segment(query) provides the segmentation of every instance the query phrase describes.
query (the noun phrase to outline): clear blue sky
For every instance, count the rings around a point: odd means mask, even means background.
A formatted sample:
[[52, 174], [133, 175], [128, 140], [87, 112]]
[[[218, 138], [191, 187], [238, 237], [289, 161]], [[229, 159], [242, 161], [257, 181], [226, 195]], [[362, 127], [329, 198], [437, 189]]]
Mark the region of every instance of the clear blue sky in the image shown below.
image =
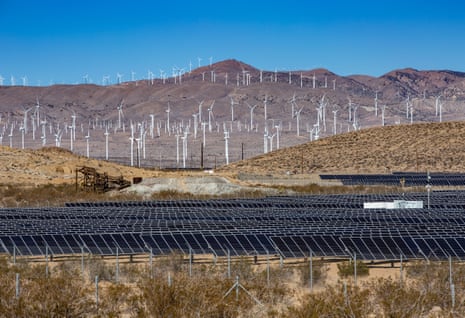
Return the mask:
[[344, 1], [336, 0], [316, 1], [276, 0], [188, 1], [163, 0], [119, 1], [94, 0], [58, 1], [0, 0], [0, 74], [5, 78], [4, 84], [9, 85], [11, 76], [15, 77], [17, 84], [21, 84], [21, 77], [27, 76], [29, 85], [56, 83], [80, 83], [86, 73], [94, 83], [101, 83], [103, 75], [109, 75], [115, 83], [117, 72], [123, 74], [123, 80], [130, 80], [133, 70], [137, 79], [146, 78], [149, 68], [158, 78], [160, 69], [170, 73], [174, 66], [189, 70], [189, 61], [196, 67], [200, 56], [202, 65], [208, 64], [211, 56], [214, 63], [231, 57], [265, 70], [309, 69], [323, 67], [340, 75], [363, 74], [378, 76], [394, 69], [409, 67], [420, 69], [448, 69], [465, 72], [465, 3], [460, 0], [424, 1], [416, 0]]

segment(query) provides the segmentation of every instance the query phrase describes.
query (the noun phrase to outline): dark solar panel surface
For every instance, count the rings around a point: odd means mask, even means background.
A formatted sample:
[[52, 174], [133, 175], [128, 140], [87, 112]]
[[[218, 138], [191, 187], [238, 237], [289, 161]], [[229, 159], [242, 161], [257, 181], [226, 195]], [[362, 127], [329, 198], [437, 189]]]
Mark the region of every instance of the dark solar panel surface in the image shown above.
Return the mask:
[[9, 208], [0, 210], [0, 250], [10, 254], [29, 255], [94, 253], [104, 255], [145, 253], [164, 254], [175, 251], [227, 255], [280, 254], [286, 257], [299, 257], [311, 255], [330, 257], [337, 256], [346, 257], [356, 252], [358, 259], [377, 260], [399, 259], [401, 255], [405, 258], [419, 258], [444, 259], [448, 257], [465, 258], [465, 191], [433, 191], [430, 197], [430, 209], [363, 210], [363, 202], [402, 200], [426, 200], [426, 193], [326, 195], [270, 197], [259, 199], [160, 201], [81, 203], [70, 203], [60, 208]]

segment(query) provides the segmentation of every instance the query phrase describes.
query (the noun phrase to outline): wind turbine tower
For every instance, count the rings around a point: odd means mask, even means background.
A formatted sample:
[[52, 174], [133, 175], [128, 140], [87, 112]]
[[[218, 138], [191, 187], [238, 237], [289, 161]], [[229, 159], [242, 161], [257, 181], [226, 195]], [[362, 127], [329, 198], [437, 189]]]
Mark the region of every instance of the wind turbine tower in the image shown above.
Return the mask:
[[208, 109], [208, 124], [210, 134], [212, 131], [212, 127], [211, 120], [214, 119], [213, 111], [214, 103], [215, 105], [215, 100], [214, 100], [211, 105]]
[[106, 126], [106, 129], [104, 134], [105, 136], [105, 160], [109, 161], [108, 160], [108, 138], [109, 134], [108, 130], [108, 126]]
[[334, 116], [333, 119], [333, 135], [336, 135], [337, 133], [337, 125], [336, 120], [337, 122], [337, 114], [338, 110], [334, 110], [332, 111]]
[[297, 111], [295, 115], [296, 115], [297, 132], [297, 136], [300, 136], [300, 120], [301, 112], [303, 109], [303, 105], [300, 109], [300, 110]]
[[86, 137], [85, 135], [86, 143], [86, 155], [88, 159], [90, 157], [89, 144], [90, 133], [89, 128]]
[[256, 104], [252, 106], [247, 102], [246, 102], [250, 110], [250, 130], [254, 129], [253, 128], [253, 114], [254, 110], [258, 105]]
[[266, 125], [267, 117], [267, 94], [265, 95], [264, 104], [264, 115], [265, 123]]
[[231, 112], [231, 121], [234, 122], [234, 105], [238, 105], [238, 102], [237, 104], [231, 96], [230, 98], [231, 102], [230, 106]]
[[226, 163], [228, 166], [229, 162], [229, 151], [228, 147], [229, 133], [228, 131], [224, 131], [225, 150], [225, 157]]

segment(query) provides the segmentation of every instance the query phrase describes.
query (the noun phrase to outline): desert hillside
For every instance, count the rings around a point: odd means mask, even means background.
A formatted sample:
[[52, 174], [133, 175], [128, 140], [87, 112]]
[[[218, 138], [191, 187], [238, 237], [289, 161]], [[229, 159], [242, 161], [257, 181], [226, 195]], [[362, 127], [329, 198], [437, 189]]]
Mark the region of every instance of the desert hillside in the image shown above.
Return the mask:
[[445, 123], [428, 123], [408, 125], [400, 125], [372, 128], [338, 135], [284, 149], [279, 150], [247, 160], [237, 162], [221, 167], [218, 171], [225, 171], [258, 174], [272, 174], [329, 173], [388, 173], [392, 171], [418, 171], [461, 172], [465, 171], [465, 143], [463, 139], [465, 132], [465, 122], [447, 122]]

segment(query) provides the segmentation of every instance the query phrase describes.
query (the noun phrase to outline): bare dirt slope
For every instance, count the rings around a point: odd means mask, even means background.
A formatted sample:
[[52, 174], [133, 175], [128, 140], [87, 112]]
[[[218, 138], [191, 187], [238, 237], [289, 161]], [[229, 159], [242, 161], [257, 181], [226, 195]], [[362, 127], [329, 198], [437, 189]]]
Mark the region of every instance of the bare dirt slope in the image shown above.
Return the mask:
[[148, 177], [159, 176], [156, 172], [152, 171], [128, 167], [75, 155], [68, 151], [61, 148], [44, 148], [36, 150], [23, 150], [0, 146], [0, 184], [35, 185], [48, 184], [71, 183], [75, 182], [75, 172], [77, 167], [87, 166], [95, 168], [102, 173], [106, 172], [108, 175], [117, 177], [122, 176], [129, 180], [135, 177]]
[[277, 151], [221, 167], [218, 171], [234, 173], [284, 175], [286, 174], [333, 173], [388, 173], [392, 171], [420, 171], [461, 172], [465, 171], [465, 142], [463, 138], [465, 134], [465, 122], [448, 122], [446, 123], [433, 123], [406, 125], [401, 125], [367, 129], [338, 135]]

